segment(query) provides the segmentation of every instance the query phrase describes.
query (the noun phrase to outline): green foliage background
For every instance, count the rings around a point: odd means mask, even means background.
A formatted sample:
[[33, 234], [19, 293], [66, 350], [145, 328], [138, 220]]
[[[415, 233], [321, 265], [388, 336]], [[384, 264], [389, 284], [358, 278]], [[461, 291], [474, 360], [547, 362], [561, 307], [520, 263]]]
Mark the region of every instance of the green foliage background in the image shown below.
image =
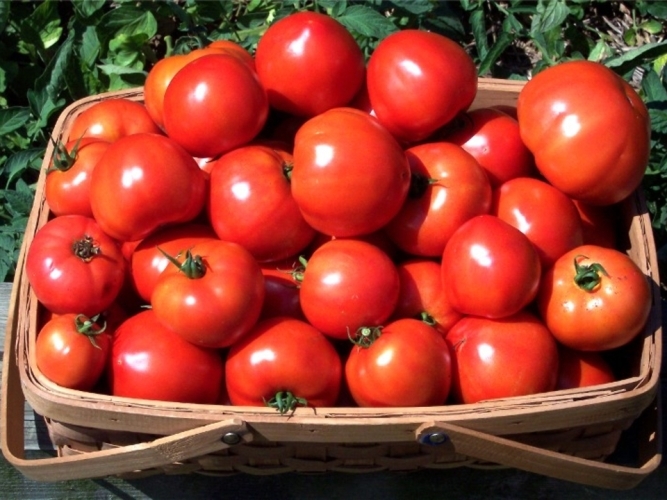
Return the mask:
[[480, 75], [523, 80], [549, 66], [568, 59], [587, 59], [603, 62], [635, 85], [649, 107], [652, 120], [653, 150], [644, 183], [661, 260], [667, 261], [667, 87], [665, 83], [667, 1], [603, 2], [588, 0], [491, 1], [483, 0], [444, 1], [440, 0], [314, 0], [132, 1], [74, 0], [70, 2], [0, 1], [0, 280], [12, 280], [18, 251], [31, 206], [44, 150], [58, 114], [72, 101], [101, 92], [141, 86], [153, 63], [168, 54], [183, 53], [218, 39], [232, 39], [252, 51], [269, 24], [297, 10], [314, 10], [327, 13], [349, 28], [368, 57], [381, 39], [400, 28], [419, 28], [439, 32], [461, 43], [477, 63]]

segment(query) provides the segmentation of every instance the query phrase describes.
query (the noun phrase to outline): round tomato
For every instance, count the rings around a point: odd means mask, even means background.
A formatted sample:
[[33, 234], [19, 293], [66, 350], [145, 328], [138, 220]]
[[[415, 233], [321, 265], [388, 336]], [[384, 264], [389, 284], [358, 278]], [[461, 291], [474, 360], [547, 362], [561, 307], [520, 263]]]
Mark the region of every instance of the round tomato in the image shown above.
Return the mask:
[[25, 264], [27, 278], [38, 300], [48, 309], [55, 314], [75, 313], [91, 317], [105, 310], [113, 303], [122, 287], [125, 279], [125, 263], [119, 245], [103, 231], [94, 219], [78, 215], [64, 215], [49, 221], [37, 231], [28, 249]]
[[448, 397], [451, 384], [451, 357], [449, 349], [442, 335], [433, 328], [422, 321], [415, 319], [408, 318], [397, 320], [388, 324], [384, 327], [366, 330], [355, 340], [359, 343], [352, 348], [345, 365], [345, 377], [351, 396], [358, 405], [364, 407], [409, 407], [443, 405]]
[[216, 348], [228, 347], [248, 332], [259, 318], [264, 297], [264, 279], [258, 263], [246, 249], [235, 243], [224, 241], [212, 240], [196, 244], [179, 257], [171, 257], [173, 265], [167, 267], [158, 278], [151, 297], [152, 308], [159, 320], [187, 341], [203, 347]]
[[145, 310], [129, 318], [118, 327], [113, 337], [108, 372], [109, 383], [112, 395], [123, 397], [197, 404], [214, 404], [218, 401], [224, 382], [224, 362], [218, 350], [201, 348], [188, 342], [161, 323], [152, 310]]
[[307, 323], [294, 318], [278, 317], [259, 322], [245, 338], [231, 347], [226, 360], [226, 388], [232, 404], [243, 406], [273, 406], [283, 413], [294, 411], [297, 405], [315, 407], [333, 406], [338, 398], [342, 377], [342, 363], [339, 355], [329, 340], [315, 328]]
[[649, 316], [652, 303], [652, 292], [648, 279], [628, 255], [617, 250], [593, 245], [582, 245], [562, 255], [544, 275], [538, 297], [539, 310], [547, 326], [562, 344], [573, 349], [585, 351], [599, 351], [612, 349], [627, 344], [641, 332]]
[[259, 261], [273, 261], [283, 259], [301, 252], [315, 236], [315, 231], [304, 219], [292, 195], [289, 176], [291, 168], [280, 154], [267, 147], [256, 145], [249, 145], [227, 153], [214, 162], [210, 172], [208, 212], [211, 225], [220, 239], [237, 243], [243, 246]]
[[314, 116], [332, 108], [346, 105], [351, 101], [363, 83], [365, 72], [365, 63], [363, 53], [351, 33], [340, 23], [327, 15], [315, 12], [299, 12], [287, 16], [271, 24], [258, 43], [255, 58], [257, 73], [268, 94], [269, 102], [273, 108], [302, 116]]
[[522, 140], [534, 155], [537, 167], [547, 181], [571, 197], [595, 205], [608, 205], [621, 201], [632, 193], [640, 184], [648, 161], [650, 148], [650, 122], [646, 106], [631, 86], [610, 69], [601, 64], [588, 61], [572, 61], [553, 66], [539, 73], [526, 83], [519, 95], [517, 105], [518, 118]]
[[619, 237], [617, 233], [617, 228], [622, 226], [619, 217], [618, 205], [599, 206], [590, 205], [574, 199], [573, 202], [578, 211], [581, 220], [582, 228], [583, 243], [613, 248], [617, 248]]
[[264, 263], [262, 266], [262, 274], [264, 275], [265, 293], [260, 319], [281, 316], [286, 316], [304, 320], [305, 318], [302, 311], [300, 301], [300, 283], [295, 276], [295, 272], [300, 265], [297, 258], [274, 263]]
[[94, 217], [106, 233], [121, 241], [132, 241], [144, 238], [161, 226], [190, 221], [202, 211], [206, 198], [206, 184], [205, 175], [191, 156], [170, 138], [155, 134], [135, 134], [119, 139], [111, 144], [94, 169], [91, 181], [91, 204]]
[[374, 232], [382, 227], [397, 214], [406, 198], [410, 182], [410, 170], [406, 156], [398, 142], [371, 116], [358, 110], [350, 108], [335, 108], [308, 120], [299, 130], [295, 138], [294, 163], [291, 180], [293, 196], [306, 221], [318, 231], [338, 237], [357, 236]]
[[110, 350], [112, 330], [107, 329], [105, 324], [98, 324], [95, 317], [91, 319], [83, 315], [70, 313], [54, 317], [45, 324], [39, 331], [35, 344], [35, 359], [37, 368], [51, 381], [61, 386], [71, 389], [86, 391], [93, 389], [101, 377], [106, 366]]
[[568, 389], [586, 387], [603, 384], [610, 383], [617, 380], [610, 365], [599, 352], [589, 351], [580, 351], [567, 348], [563, 346], [559, 346], [559, 374], [556, 389]]
[[345, 339], [361, 327], [379, 326], [391, 316], [397, 303], [400, 283], [398, 273], [394, 264], [388, 256], [376, 246], [360, 240], [348, 239], [336, 239], [323, 244], [314, 252], [308, 261], [303, 272], [300, 291], [301, 306], [304, 314], [310, 323], [325, 334], [338, 339]]
[[457, 127], [451, 132], [444, 135], [443, 139], [459, 145], [466, 151], [472, 155], [485, 170], [493, 187], [497, 186], [508, 180], [518, 177], [529, 177], [535, 174], [534, 160], [531, 153], [521, 140], [518, 121], [500, 110], [492, 108], [482, 108], [462, 113], [456, 121]]
[[113, 142], [122, 137], [138, 133], [162, 133], [142, 103], [123, 98], [113, 98], [97, 101], [74, 118], [69, 133], [69, 141], [79, 139], [83, 137], [94, 137], [109, 142]]
[[93, 169], [110, 144], [105, 141], [93, 138], [84, 138], [70, 141], [66, 145], [60, 144], [56, 145], [56, 150], [52, 164], [48, 169], [45, 184], [45, 196], [50, 210], [57, 216], [75, 214], [93, 217], [90, 199], [90, 184]]
[[433, 326], [444, 335], [461, 318], [461, 314], [453, 308], [444, 292], [441, 274], [440, 263], [433, 260], [416, 258], [396, 264], [400, 282], [400, 290], [398, 302], [393, 315], [394, 319], [405, 318], [421, 318], [427, 323]]
[[540, 281], [541, 268], [539, 257], [533, 245], [522, 232], [493, 215], [481, 215], [471, 219], [465, 223], [452, 235], [443, 253], [441, 269], [443, 286], [448, 299], [454, 308], [463, 314], [474, 315], [489, 318], [500, 318], [516, 314], [525, 307], [536, 297]]
[[524, 310], [510, 317], [499, 319], [492, 319], [468, 316], [462, 319], [451, 329], [445, 338], [452, 351], [452, 392], [453, 400], [458, 403], [476, 403], [480, 401], [535, 394], [554, 390], [557, 382], [559, 361], [557, 342], [543, 323], [535, 316]]
[[494, 191], [494, 200], [492, 213], [524, 233], [536, 248], [543, 270], [549, 268], [561, 255], [583, 243], [582, 223], [577, 210], [571, 199], [550, 184], [535, 178], [521, 177], [506, 181]]
[[195, 223], [188, 223], [179, 225], [162, 227], [137, 243], [129, 256], [130, 278], [133, 286], [137, 293], [144, 301], [149, 302], [156, 283], [160, 275], [169, 266], [169, 261], [165, 254], [172, 255], [182, 255], [196, 244], [208, 240], [217, 239], [213, 230], [207, 225]]
[[385, 231], [398, 247], [413, 255], [431, 257], [441, 256], [447, 242], [451, 236], [461, 224], [475, 216], [488, 213], [491, 207], [492, 195], [491, 185], [485, 172], [474, 158], [459, 146], [451, 143], [439, 142], [418, 145], [406, 150], [411, 170], [411, 184], [407, 199], [398, 213], [385, 227]]
[[370, 102], [377, 118], [393, 134], [399, 139], [412, 142], [425, 139], [471, 105], [477, 93], [477, 71], [473, 60], [460, 45], [445, 36], [431, 32], [407, 29], [392, 34], [381, 40], [369, 60], [367, 72], [367, 83]]
[[163, 106], [164, 127], [167, 134], [193, 156], [203, 158], [215, 157], [242, 145], [250, 141], [260, 132], [266, 121], [269, 110], [268, 98], [255, 72], [237, 57], [229, 54], [215, 53], [192, 60], [176, 73], [169, 83], [164, 95]]

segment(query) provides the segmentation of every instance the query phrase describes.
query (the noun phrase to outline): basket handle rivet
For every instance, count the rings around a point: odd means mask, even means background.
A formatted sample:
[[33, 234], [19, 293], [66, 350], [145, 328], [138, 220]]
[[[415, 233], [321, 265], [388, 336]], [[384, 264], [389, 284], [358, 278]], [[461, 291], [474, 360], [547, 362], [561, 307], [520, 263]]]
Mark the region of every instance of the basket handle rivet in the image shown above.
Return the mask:
[[226, 432], [222, 437], [222, 442], [229, 445], [235, 445], [241, 442], [241, 438], [239, 434], [234, 432]]
[[448, 441], [448, 435], [443, 432], [435, 432], [430, 434], [425, 435], [422, 439], [422, 443], [429, 445], [441, 445]]

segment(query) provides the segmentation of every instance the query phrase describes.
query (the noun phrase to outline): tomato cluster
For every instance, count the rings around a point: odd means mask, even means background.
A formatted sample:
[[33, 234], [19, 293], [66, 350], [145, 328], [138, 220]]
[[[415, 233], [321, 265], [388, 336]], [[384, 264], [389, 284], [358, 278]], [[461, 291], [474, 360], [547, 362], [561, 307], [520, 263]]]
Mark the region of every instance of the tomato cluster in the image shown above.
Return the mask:
[[638, 187], [649, 150], [647, 109], [628, 85], [604, 66], [588, 62], [565, 63], [536, 75], [521, 91], [516, 107], [471, 108], [479, 84], [473, 62], [461, 46], [440, 35], [409, 29], [383, 39], [367, 63], [351, 34], [329, 16], [304, 11], [273, 23], [252, 55], [228, 40], [156, 63], [146, 79], [143, 103], [118, 97], [101, 100], [75, 117], [46, 177], [46, 200], [53, 216], [37, 233], [27, 253], [26, 272], [36, 296], [46, 311], [36, 345], [37, 367], [54, 382], [74, 389], [103, 391], [118, 396], [203, 404], [270, 405], [285, 413], [299, 405], [426, 406], [519, 396], [614, 380], [603, 352], [626, 345], [642, 330], [651, 309], [651, 291], [646, 277], [616, 243], [616, 206]]

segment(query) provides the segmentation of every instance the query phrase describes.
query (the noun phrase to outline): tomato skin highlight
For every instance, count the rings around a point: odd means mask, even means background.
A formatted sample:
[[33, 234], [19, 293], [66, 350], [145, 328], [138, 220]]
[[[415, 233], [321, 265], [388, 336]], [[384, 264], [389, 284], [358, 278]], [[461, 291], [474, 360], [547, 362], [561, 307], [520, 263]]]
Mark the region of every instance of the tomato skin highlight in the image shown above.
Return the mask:
[[[652, 292], [648, 279], [628, 255], [614, 249], [592, 245], [583, 245], [566, 253], [544, 274], [537, 299], [538, 308], [545, 323], [559, 342], [568, 347], [583, 351], [599, 351], [613, 349], [627, 344], [641, 332], [649, 316], [652, 302]], [[575, 281], [578, 266], [589, 267], [597, 263], [605, 270], [596, 272], [600, 283], [588, 292]]]
[[523, 88], [518, 97], [517, 110], [522, 140], [534, 155], [537, 168], [547, 181], [572, 198], [594, 205], [609, 205], [622, 201], [639, 186], [647, 165], [650, 151], [650, 122], [646, 106], [631, 86], [610, 69], [601, 64], [588, 61], [569, 61], [551, 67], [535, 75]]
[[202, 348], [188, 342], [168, 328], [162, 325], [152, 310], [145, 310], [127, 319], [119, 326], [113, 337], [109, 366], [107, 370], [111, 392], [114, 396], [143, 399], [200, 404], [215, 404], [218, 400], [224, 381], [224, 362], [218, 350]]
[[451, 358], [450, 351], [441, 333], [420, 320], [407, 318], [394, 321], [382, 328], [380, 335], [369, 347], [353, 346], [346, 361], [345, 370], [346, 381], [354, 401], [361, 407], [400, 407], [431, 406], [444, 404], [449, 394], [451, 383]]
[[308, 323], [294, 318], [277, 317], [260, 321], [242, 340], [231, 347], [226, 358], [226, 385], [231, 404], [245, 406], [264, 406], [278, 391], [289, 391], [295, 396], [306, 400], [309, 407], [322, 407], [333, 406], [338, 398], [342, 377], [342, 363], [340, 357], [328, 338]]
[[266, 89], [270, 103], [273, 108], [299, 116], [315, 116], [329, 109], [347, 105], [353, 98], [363, 84], [365, 73], [365, 64], [363, 54], [356, 41], [343, 25], [329, 16], [315, 12], [297, 12], [273, 23], [259, 40], [255, 56], [256, 68], [261, 82]]

